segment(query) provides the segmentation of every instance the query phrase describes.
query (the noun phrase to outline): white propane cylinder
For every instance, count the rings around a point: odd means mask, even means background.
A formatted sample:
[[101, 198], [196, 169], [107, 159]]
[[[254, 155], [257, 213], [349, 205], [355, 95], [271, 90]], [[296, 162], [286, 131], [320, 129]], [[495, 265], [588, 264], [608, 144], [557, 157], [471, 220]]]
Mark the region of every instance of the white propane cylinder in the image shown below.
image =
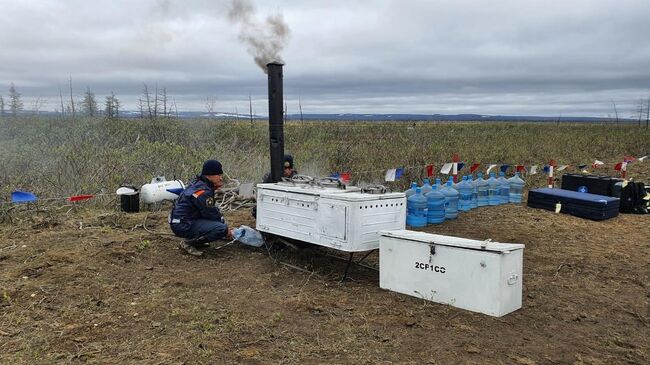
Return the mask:
[[168, 191], [168, 189], [184, 189], [185, 187], [182, 181], [178, 180], [166, 181], [164, 177], [155, 177], [151, 183], [143, 185], [140, 190], [140, 195], [144, 203], [149, 204], [158, 203], [164, 200], [177, 200], [178, 195]]

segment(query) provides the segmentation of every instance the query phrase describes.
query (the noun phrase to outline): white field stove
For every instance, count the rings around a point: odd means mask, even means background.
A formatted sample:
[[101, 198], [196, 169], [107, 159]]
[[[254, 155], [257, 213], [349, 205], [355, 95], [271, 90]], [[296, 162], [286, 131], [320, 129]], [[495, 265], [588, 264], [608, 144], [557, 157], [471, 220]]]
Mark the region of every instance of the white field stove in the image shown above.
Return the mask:
[[350, 253], [344, 279], [355, 252], [371, 251], [379, 248], [379, 230], [405, 229], [406, 205], [405, 194], [388, 192], [382, 187], [370, 187], [363, 189], [352, 186], [345, 186], [335, 179], [323, 179], [317, 182], [308, 177], [300, 176], [274, 184], [257, 184], [257, 212], [256, 229], [264, 233], [301, 241]]

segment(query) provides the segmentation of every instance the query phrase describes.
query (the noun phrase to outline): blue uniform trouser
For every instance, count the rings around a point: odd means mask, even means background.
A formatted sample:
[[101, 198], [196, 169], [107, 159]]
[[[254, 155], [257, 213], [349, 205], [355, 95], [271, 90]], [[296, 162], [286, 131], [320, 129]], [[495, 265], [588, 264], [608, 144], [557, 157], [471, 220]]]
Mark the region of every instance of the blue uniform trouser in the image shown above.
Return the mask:
[[194, 239], [202, 237], [204, 238], [204, 242], [212, 242], [226, 237], [228, 229], [227, 225], [219, 221], [201, 219], [197, 219], [190, 225], [188, 229], [178, 229], [185, 224], [171, 224], [171, 228], [175, 235], [188, 239]]

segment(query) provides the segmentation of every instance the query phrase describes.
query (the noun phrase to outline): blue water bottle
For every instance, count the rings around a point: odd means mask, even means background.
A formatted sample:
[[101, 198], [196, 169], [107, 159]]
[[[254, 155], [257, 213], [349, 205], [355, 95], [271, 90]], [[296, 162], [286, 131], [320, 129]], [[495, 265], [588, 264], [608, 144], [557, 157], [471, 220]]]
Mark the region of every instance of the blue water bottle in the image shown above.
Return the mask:
[[421, 188], [422, 192], [422, 195], [426, 197], [428, 193], [432, 190], [432, 187], [430, 183], [429, 179], [424, 179], [423, 182], [423, 184]]
[[453, 183], [452, 179], [449, 179], [444, 187], [441, 192], [445, 195], [445, 219], [456, 219], [458, 216], [458, 210], [459, 192], [453, 188]]
[[431, 191], [426, 195], [427, 201], [428, 212], [427, 221], [430, 224], [438, 224], [444, 222], [445, 218], [445, 195], [438, 189], [438, 185], [434, 185]]
[[471, 210], [472, 190], [472, 185], [468, 181], [467, 176], [463, 176], [461, 181], [458, 185], [460, 197], [459, 200], [459, 210], [463, 212], [467, 212], [467, 211]]
[[478, 207], [478, 181], [473, 179], [473, 175], [469, 175], [468, 180], [472, 188], [472, 190], [471, 209], [474, 209]]
[[509, 197], [510, 193], [509, 189], [509, 182], [505, 177], [505, 173], [500, 171], [498, 180], [500, 185], [500, 191], [499, 195], [500, 199], [500, 204], [505, 204], [509, 203]]
[[414, 194], [415, 194], [415, 190], [417, 186], [417, 184], [416, 182], [412, 182], [411, 187], [405, 191], [405, 195], [407, 199]]
[[421, 193], [421, 188], [416, 186], [415, 194], [411, 195], [407, 200], [407, 211], [406, 224], [412, 227], [422, 227], [426, 226], [427, 222], [427, 199]]
[[487, 180], [483, 178], [483, 174], [479, 172], [477, 176], [478, 204], [479, 207], [485, 206], [489, 205], [488, 198], [488, 188], [489, 190], [488, 182]]
[[490, 173], [488, 181], [488, 205], [495, 206], [500, 204], [500, 184], [496, 177], [495, 173]]
[[520, 178], [520, 173], [516, 171], [515, 176], [509, 179], [510, 187], [509, 194], [509, 202], [518, 204], [521, 203], [523, 191], [525, 183], [523, 179]]

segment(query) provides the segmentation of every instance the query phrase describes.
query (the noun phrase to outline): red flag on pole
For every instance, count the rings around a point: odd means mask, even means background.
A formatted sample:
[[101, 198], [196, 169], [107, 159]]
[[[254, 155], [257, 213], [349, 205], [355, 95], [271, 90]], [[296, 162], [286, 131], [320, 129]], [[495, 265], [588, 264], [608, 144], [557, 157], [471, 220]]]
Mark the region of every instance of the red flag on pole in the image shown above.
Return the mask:
[[432, 177], [433, 175], [433, 167], [435, 167], [431, 164], [430, 164], [426, 166], [427, 177]]
[[75, 196], [72, 196], [67, 199], [71, 202], [75, 202], [87, 200], [91, 199], [95, 196], [93, 195], [79, 195]]
[[470, 172], [473, 173], [480, 167], [480, 164], [478, 163], [474, 163], [470, 168]]
[[458, 170], [458, 162], [460, 162], [460, 159], [458, 154], [453, 154], [452, 159], [453, 164], [452, 168], [452, 172], [454, 184], [458, 182], [458, 178], [457, 174]]
[[622, 163], [620, 162], [616, 164], [614, 168], [617, 171], [621, 171], [622, 165]]
[[349, 172], [344, 172], [340, 174], [340, 178], [343, 183], [348, 184], [350, 181], [351, 177], [351, 173]]

